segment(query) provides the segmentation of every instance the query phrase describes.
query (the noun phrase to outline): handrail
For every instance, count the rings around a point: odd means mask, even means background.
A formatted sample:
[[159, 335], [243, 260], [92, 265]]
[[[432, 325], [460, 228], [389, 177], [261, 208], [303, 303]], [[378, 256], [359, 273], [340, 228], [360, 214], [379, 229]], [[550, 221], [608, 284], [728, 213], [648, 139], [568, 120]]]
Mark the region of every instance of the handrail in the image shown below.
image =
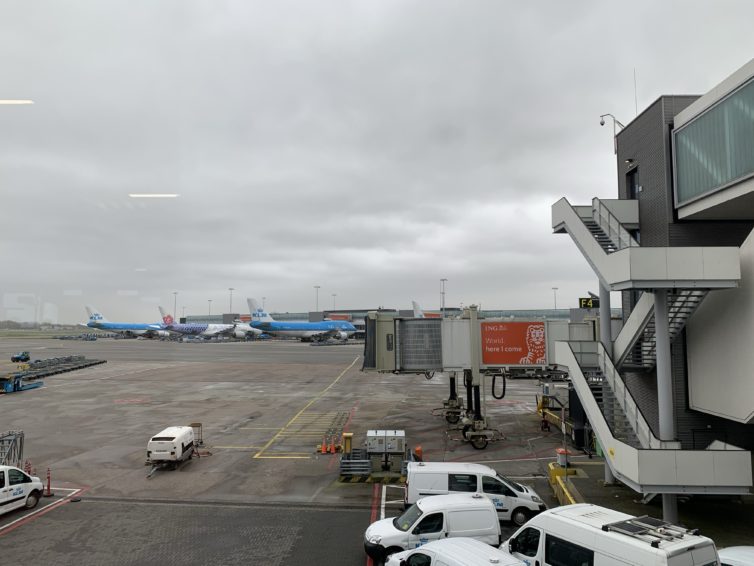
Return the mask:
[[639, 247], [639, 244], [623, 226], [619, 220], [598, 197], [592, 198], [592, 216], [594, 220], [616, 246], [618, 250], [630, 247]]
[[625, 414], [637, 437], [642, 448], [661, 449], [680, 449], [682, 444], [678, 441], [659, 440], [654, 434], [642, 412], [601, 343], [598, 343], [598, 357], [600, 369], [613, 392], [616, 400]]

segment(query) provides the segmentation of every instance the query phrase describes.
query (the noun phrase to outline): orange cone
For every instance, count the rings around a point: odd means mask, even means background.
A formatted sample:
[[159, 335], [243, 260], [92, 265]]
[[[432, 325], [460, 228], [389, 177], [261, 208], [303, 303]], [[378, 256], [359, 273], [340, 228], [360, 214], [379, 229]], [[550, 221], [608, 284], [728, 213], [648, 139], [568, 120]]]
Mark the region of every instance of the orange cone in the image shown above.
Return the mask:
[[322, 443], [320, 448], [320, 452], [323, 454], [327, 453], [326, 437], [323, 437]]
[[334, 437], [331, 437], [330, 442], [330, 454], [335, 454], [336, 452], [334, 440]]

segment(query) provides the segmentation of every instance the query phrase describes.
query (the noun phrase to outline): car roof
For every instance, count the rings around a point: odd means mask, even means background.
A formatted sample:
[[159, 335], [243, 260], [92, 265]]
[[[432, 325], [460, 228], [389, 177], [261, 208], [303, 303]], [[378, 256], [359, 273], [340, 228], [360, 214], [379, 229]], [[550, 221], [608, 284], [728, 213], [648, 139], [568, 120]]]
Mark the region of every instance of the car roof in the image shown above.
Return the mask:
[[451, 508], [466, 507], [489, 507], [494, 509], [494, 505], [490, 499], [478, 493], [455, 493], [457, 494], [435, 495], [422, 498], [417, 503], [423, 513], [428, 513]]
[[188, 431], [192, 431], [193, 433], [193, 428], [188, 426], [171, 426], [166, 428], [157, 434], [153, 435], [153, 437], [168, 436], [178, 436], [184, 434]]
[[443, 558], [452, 558], [458, 565], [471, 566], [479, 566], [489, 564], [495, 564], [501, 566], [523, 565], [521, 561], [504, 551], [472, 538], [457, 537], [438, 540], [425, 544], [421, 548], [433, 551]]
[[719, 556], [722, 563], [732, 566], [741, 566], [754, 564], [754, 546], [736, 546], [719, 549], [718, 552]]

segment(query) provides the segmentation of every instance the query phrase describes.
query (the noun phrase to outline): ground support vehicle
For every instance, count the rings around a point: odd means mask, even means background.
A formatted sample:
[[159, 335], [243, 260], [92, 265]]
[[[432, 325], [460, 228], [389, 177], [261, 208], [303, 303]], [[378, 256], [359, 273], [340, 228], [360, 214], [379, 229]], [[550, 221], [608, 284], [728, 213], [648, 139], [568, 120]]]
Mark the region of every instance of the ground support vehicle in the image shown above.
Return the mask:
[[524, 562], [517, 559], [508, 553], [471, 538], [451, 538], [434, 541], [426, 544], [417, 549], [405, 551], [392, 555], [386, 563], [386, 566], [488, 566], [492, 564], [500, 566], [526, 566]]
[[3, 466], [0, 466], [0, 515], [19, 508], [26, 508], [30, 509], [35, 507], [43, 493], [43, 484], [39, 477], [29, 475], [20, 469], [12, 466]]

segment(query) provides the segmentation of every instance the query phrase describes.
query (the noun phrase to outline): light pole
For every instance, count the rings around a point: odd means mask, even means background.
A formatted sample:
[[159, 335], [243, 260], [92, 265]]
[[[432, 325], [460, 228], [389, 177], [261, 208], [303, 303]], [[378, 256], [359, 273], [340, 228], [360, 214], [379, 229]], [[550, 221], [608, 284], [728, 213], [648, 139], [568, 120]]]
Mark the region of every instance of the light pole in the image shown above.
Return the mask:
[[211, 307], [212, 299], [208, 299], [208, 316], [211, 316]]
[[316, 285], [314, 286], [315, 292], [315, 312], [319, 312], [318, 307], [318, 296], [319, 290], [321, 286], [320, 285]]
[[229, 300], [229, 313], [232, 313], [232, 301], [234, 288], [230, 287], [229, 290], [230, 299]]
[[557, 295], [558, 287], [552, 287], [553, 293], [554, 305], [554, 309], [557, 310]]
[[442, 318], [445, 318], [445, 285], [448, 279], [444, 278], [440, 278], [441, 284], [441, 288], [442, 304], [441, 308]]
[[186, 306], [182, 306], [182, 318], [186, 319], [185, 318], [185, 314]]
[[333, 293], [332, 296], [332, 309], [335, 310], [335, 299], [337, 295], [338, 294]]
[[176, 314], [177, 308], [176, 309], [177, 301], [177, 296], [178, 292], [176, 290], [174, 293], [173, 291], [174, 297], [174, 309], [173, 316], [174, 320], [176, 318]]
[[625, 127], [622, 123], [615, 118], [615, 116], [609, 113], [605, 113], [607, 114], [600, 115], [600, 125], [603, 126], [605, 125], [605, 120], [603, 119], [607, 116], [611, 118], [613, 123], [614, 152], [617, 155], [617, 127], [620, 127], [621, 130]]
[[266, 296], [265, 298], [263, 295], [262, 300], [262, 309], [264, 312], [265, 306]]

